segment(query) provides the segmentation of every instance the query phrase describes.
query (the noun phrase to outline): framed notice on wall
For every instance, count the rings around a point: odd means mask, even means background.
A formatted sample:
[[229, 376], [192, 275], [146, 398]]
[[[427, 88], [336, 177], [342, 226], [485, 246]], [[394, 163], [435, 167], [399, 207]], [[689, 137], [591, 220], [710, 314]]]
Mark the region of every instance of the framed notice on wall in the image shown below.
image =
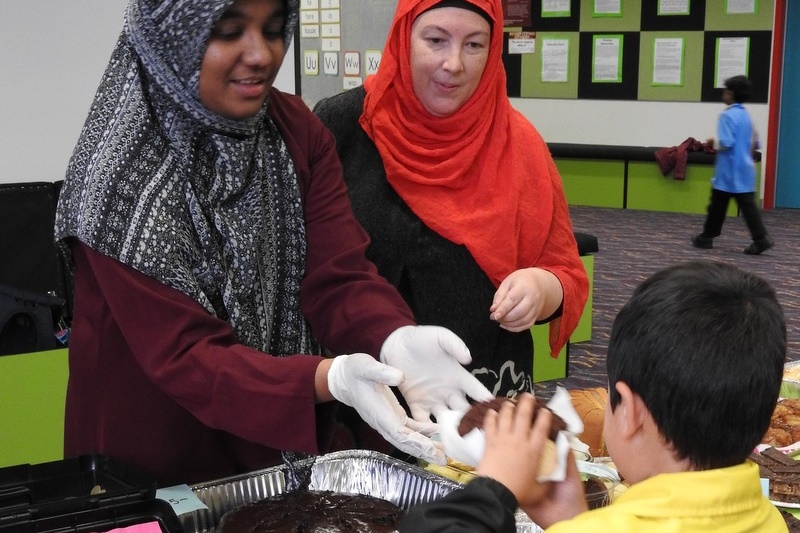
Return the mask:
[[541, 16], [544, 18], [560, 18], [569, 17], [571, 14], [571, 4], [570, 0], [542, 0], [541, 5]]
[[757, 0], [725, 0], [725, 10], [726, 14], [753, 14], [757, 12], [758, 4]]
[[742, 75], [747, 76], [749, 69], [749, 49], [750, 39], [747, 37], [721, 37], [716, 40], [715, 69], [715, 88], [724, 88], [724, 81], [734, 76]]
[[593, 45], [592, 68], [592, 83], [620, 83], [622, 80], [622, 73], [621, 69], [622, 61], [623, 39], [623, 35], [600, 35], [594, 37]]
[[544, 83], [567, 83], [569, 80], [569, 47], [570, 43], [569, 39], [563, 39], [550, 38], [542, 40], [541, 47], [541, 81]]
[[504, 23], [504, 27], [520, 27], [527, 28], [531, 27], [532, 20], [531, 15], [531, 4], [530, 0], [502, 0]]
[[592, 0], [593, 5], [592, 12], [592, 17], [620, 17], [623, 15], [622, 10], [622, 0]]
[[676, 37], [678, 38], [655, 38], [653, 45], [653, 71], [652, 85], [657, 86], [679, 86], [683, 85], [683, 62], [684, 38]]
[[658, 0], [658, 16], [682, 16], [690, 14], [690, 0]]

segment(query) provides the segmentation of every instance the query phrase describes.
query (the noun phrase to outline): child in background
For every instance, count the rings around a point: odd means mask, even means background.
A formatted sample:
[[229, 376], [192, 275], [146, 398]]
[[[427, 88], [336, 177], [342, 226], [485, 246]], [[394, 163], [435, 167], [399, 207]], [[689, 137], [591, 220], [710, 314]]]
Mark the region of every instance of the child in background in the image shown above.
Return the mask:
[[728, 107], [720, 116], [718, 123], [718, 137], [716, 141], [712, 138], [707, 141], [716, 148], [715, 169], [712, 185], [711, 197], [707, 210], [707, 215], [702, 232], [691, 239], [694, 247], [709, 249], [713, 247], [713, 238], [720, 236], [730, 198], [735, 198], [751, 234], [753, 241], [743, 252], [749, 255], [757, 255], [774, 246], [774, 241], [768, 234], [763, 222], [755, 197], [755, 181], [756, 169], [752, 154], [757, 148], [757, 139], [750, 116], [742, 104], [748, 100], [753, 86], [749, 79], [740, 75], [728, 79], [724, 82], [723, 101]]
[[535, 478], [552, 416], [544, 409], [531, 428], [530, 415], [533, 399], [523, 394], [516, 408], [509, 405], [486, 415], [486, 451], [477, 471], [480, 476], [463, 488], [437, 501], [414, 507], [401, 525], [400, 532], [515, 532], [514, 511], [518, 505], [549, 533], [578, 531], [787, 532], [787, 527], [779, 512], [762, 493], [757, 466], [747, 459], [768, 428], [778, 396], [786, 354], [786, 329], [782, 310], [770, 285], [765, 280], [731, 265], [713, 262], [694, 262], [667, 267], [642, 283], [615, 319], [610, 336], [607, 359], [609, 398], [605, 413], [604, 435], [610, 456], [630, 487], [608, 506], [588, 512], [581, 480], [574, 460], [570, 460], [564, 482], [538, 483]]

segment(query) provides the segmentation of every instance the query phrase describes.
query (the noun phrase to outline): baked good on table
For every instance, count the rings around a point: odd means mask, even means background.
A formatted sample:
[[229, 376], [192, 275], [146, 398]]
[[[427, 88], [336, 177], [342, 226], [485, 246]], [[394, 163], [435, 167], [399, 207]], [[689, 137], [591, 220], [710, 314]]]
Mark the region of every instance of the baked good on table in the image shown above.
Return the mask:
[[782, 516], [786, 522], [789, 533], [800, 533], [800, 520], [790, 513], [783, 509], [779, 509]]
[[800, 364], [792, 364], [784, 366], [784, 370], [783, 377], [785, 380], [800, 381]]
[[580, 436], [580, 440], [589, 446], [589, 452], [592, 457], [603, 457], [608, 456], [603, 435], [606, 403], [608, 398], [608, 393], [605, 387], [593, 387], [593, 388], [569, 390], [570, 397], [575, 410], [583, 422], [584, 428]]
[[[475, 402], [468, 411], [464, 414], [458, 427], [458, 431], [459, 435], [463, 436], [473, 429], [482, 427], [486, 413], [490, 410], [498, 411], [504, 402], [508, 402], [517, 403], [514, 399], [503, 397], [497, 397], [486, 402]], [[549, 436], [550, 440], [555, 440], [558, 432], [566, 429], [566, 424], [560, 416], [553, 414]], [[547, 408], [542, 401], [536, 399], [533, 414], [534, 421], [540, 408]]]
[[[475, 428], [482, 428], [487, 411], [492, 410], [498, 411], [505, 402], [517, 403], [515, 399], [504, 397], [497, 397], [486, 402], [475, 402], [462, 417], [456, 430], [462, 438]], [[558, 461], [555, 441], [559, 432], [566, 429], [566, 422], [559, 416], [553, 413], [550, 429], [549, 438], [545, 445], [542, 455], [539, 472], [540, 476], [549, 476], [557, 469]], [[532, 423], [540, 410], [549, 408], [541, 400], [534, 398], [535, 402]]]
[[605, 506], [610, 502], [610, 496], [608, 486], [601, 480], [596, 477], [589, 477], [583, 481], [584, 491], [588, 506], [590, 510]]
[[795, 399], [784, 399], [779, 401], [774, 411], [771, 419], [770, 426], [762, 440], [762, 444], [766, 444], [776, 447], [785, 447], [800, 441], [800, 398]]
[[759, 465], [760, 477], [769, 479], [769, 496], [771, 500], [786, 503], [800, 503], [800, 462], [773, 447], [769, 447], [759, 452], [754, 452], [749, 458]]
[[330, 491], [308, 491], [302, 490], [287, 493], [243, 505], [225, 513], [221, 519], [217, 529], [219, 533], [364, 533], [388, 533], [396, 530], [405, 511], [387, 500], [366, 495], [337, 493]]

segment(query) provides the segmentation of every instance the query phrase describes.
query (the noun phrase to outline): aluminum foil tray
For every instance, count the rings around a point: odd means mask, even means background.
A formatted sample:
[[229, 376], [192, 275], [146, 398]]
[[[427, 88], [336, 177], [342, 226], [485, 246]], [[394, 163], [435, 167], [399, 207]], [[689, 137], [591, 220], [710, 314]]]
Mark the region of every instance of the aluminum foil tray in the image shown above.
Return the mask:
[[[407, 510], [415, 505], [435, 500], [464, 485], [381, 453], [364, 450], [348, 450], [328, 454], [311, 459], [313, 463], [310, 489], [362, 494], [385, 499]], [[191, 489], [208, 508], [180, 516], [186, 533], [214, 533], [222, 515], [228, 511], [239, 506], [283, 493], [285, 489], [284, 474], [286, 468], [283, 465], [236, 476], [194, 485]], [[519, 510], [517, 516], [517, 533], [539, 533], [543, 531]]]

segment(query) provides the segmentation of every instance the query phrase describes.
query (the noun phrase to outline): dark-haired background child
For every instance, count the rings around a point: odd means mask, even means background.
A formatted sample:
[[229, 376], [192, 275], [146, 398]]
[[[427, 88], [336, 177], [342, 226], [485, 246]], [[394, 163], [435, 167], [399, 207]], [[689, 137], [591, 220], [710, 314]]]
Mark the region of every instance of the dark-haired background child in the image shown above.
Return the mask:
[[758, 147], [757, 136], [753, 127], [751, 117], [743, 105], [749, 99], [752, 89], [752, 83], [747, 77], [739, 75], [725, 80], [722, 100], [728, 106], [719, 117], [716, 140], [712, 138], [707, 141], [716, 149], [715, 167], [710, 200], [702, 233], [693, 237], [692, 242], [695, 247], [709, 249], [713, 247], [713, 239], [720, 235], [731, 197], [735, 199], [748, 227], [753, 241], [743, 252], [749, 255], [757, 255], [774, 246], [774, 241], [768, 234], [756, 201], [755, 184], [756, 169], [752, 154]]

